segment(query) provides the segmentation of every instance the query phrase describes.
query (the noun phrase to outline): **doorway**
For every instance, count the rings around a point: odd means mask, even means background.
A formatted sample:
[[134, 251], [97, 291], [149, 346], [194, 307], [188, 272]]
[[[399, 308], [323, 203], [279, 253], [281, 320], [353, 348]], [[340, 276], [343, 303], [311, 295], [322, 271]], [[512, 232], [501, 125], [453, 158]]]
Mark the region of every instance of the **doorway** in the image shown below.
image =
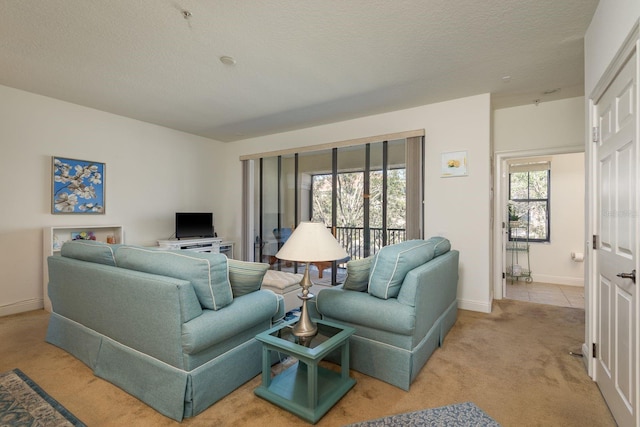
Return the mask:
[[497, 173], [495, 205], [497, 232], [495, 236], [494, 255], [496, 276], [494, 295], [496, 299], [504, 298], [565, 307], [584, 308], [584, 268], [583, 259], [585, 250], [584, 223], [585, 172], [584, 149], [578, 147], [558, 150], [502, 153], [496, 156], [496, 169]]

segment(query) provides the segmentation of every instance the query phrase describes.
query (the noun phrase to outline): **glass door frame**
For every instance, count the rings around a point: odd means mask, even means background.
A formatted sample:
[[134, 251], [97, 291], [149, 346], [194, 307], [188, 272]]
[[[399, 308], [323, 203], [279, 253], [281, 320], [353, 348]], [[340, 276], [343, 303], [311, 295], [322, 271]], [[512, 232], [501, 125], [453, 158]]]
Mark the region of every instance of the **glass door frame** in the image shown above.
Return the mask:
[[[336, 236], [337, 218], [337, 184], [339, 147], [363, 146], [365, 150], [365, 162], [364, 171], [365, 177], [364, 190], [366, 195], [370, 194], [371, 152], [371, 143], [383, 143], [383, 199], [382, 228], [386, 231], [382, 233], [383, 246], [388, 244], [387, 232], [388, 226], [387, 215], [388, 195], [388, 139], [375, 139], [371, 137], [368, 142], [356, 140], [330, 144], [334, 147], [328, 148], [328, 143], [317, 146], [311, 146], [271, 153], [240, 157], [243, 164], [243, 179], [249, 184], [242, 186], [245, 193], [243, 200], [243, 241], [244, 245], [242, 253], [243, 259], [261, 262], [263, 257], [262, 248], [258, 250], [247, 250], [259, 242], [264, 242], [264, 212], [263, 208], [265, 195], [264, 182], [264, 158], [277, 157], [278, 164], [277, 191], [277, 227], [281, 228], [283, 224], [283, 175], [282, 164], [283, 158], [293, 158], [294, 170], [292, 174], [294, 192], [293, 196], [294, 202], [293, 222], [296, 226], [301, 219], [301, 182], [299, 154], [331, 150], [332, 198], [331, 229]], [[420, 219], [419, 232], [422, 239], [422, 227], [424, 215], [423, 191], [424, 181], [424, 131], [421, 130], [392, 135], [394, 140], [404, 139], [406, 145], [409, 139], [420, 142], [417, 146], [420, 156], [415, 156], [407, 151], [406, 168], [411, 157], [418, 160], [419, 182], [415, 181], [421, 193], [415, 210]], [[371, 255], [370, 200], [365, 196], [364, 205], [364, 228], [369, 236], [364, 242], [365, 252]], [[332, 282], [335, 283], [336, 267], [332, 268]], [[254, 199], [256, 190], [259, 192], [258, 198]], [[405, 176], [408, 182], [410, 177], [408, 172]], [[258, 180], [255, 179], [256, 172], [258, 168]], [[405, 210], [409, 208], [408, 200]], [[312, 203], [311, 196], [308, 204]], [[412, 175], [413, 180], [418, 178]]]

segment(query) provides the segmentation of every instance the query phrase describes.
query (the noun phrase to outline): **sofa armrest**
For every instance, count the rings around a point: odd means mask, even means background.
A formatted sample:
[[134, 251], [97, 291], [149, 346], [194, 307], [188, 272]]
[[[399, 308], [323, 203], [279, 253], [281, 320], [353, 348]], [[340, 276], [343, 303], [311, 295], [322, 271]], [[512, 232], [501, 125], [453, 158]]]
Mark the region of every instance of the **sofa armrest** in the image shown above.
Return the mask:
[[274, 294], [277, 298], [278, 304], [278, 308], [276, 312], [272, 317], [271, 320], [272, 324], [275, 324], [280, 322], [283, 321], [286, 314], [285, 309], [285, 301], [283, 296], [278, 294], [275, 294], [273, 291], [269, 290], [264, 290], [270, 292]]
[[237, 335], [257, 325], [264, 324], [266, 329], [271, 325], [274, 313], [279, 313], [279, 306], [281, 302], [279, 296], [270, 291], [258, 290], [234, 299], [231, 304], [219, 310], [204, 310], [202, 315], [188, 322], [183, 325], [182, 344], [185, 353], [194, 354]]
[[433, 259], [425, 264], [410, 271], [405, 278], [397, 300], [403, 304], [414, 306], [420, 318], [417, 324], [417, 336], [422, 337], [426, 334], [440, 316], [457, 298], [459, 251], [453, 250]]

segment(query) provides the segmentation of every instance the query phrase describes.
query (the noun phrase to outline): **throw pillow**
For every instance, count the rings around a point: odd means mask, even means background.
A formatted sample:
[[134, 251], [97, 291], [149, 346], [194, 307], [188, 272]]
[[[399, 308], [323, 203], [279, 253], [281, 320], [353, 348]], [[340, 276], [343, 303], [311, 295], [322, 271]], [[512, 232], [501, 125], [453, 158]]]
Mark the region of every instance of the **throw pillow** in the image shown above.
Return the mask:
[[88, 240], [75, 240], [71, 241], [65, 242], [61, 248], [61, 255], [65, 257], [112, 266], [116, 266], [116, 262], [114, 253], [120, 245], [112, 245], [96, 241]]
[[263, 263], [250, 262], [240, 261], [232, 259], [228, 259], [229, 280], [234, 298], [253, 292], [260, 289], [266, 272], [269, 268], [269, 264]]
[[433, 258], [434, 252], [433, 243], [422, 240], [412, 240], [384, 247], [378, 252], [375, 261], [371, 270], [368, 292], [372, 295], [382, 299], [387, 299], [397, 297], [404, 278], [409, 271]]
[[347, 275], [342, 289], [357, 291], [366, 291], [368, 286], [371, 266], [374, 255], [366, 258], [354, 260], [347, 262]]
[[191, 281], [201, 306], [206, 309], [219, 310], [232, 302], [233, 296], [228, 276], [227, 258], [224, 254], [204, 253], [185, 251], [169, 251], [128, 246], [122, 246], [116, 252], [116, 260], [119, 267]]

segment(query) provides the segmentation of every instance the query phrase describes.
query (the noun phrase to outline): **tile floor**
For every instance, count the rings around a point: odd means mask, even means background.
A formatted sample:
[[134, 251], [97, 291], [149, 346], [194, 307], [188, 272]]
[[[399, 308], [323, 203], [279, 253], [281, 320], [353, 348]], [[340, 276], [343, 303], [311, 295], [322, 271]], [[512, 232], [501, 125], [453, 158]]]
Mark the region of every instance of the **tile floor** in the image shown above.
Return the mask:
[[515, 282], [507, 281], [507, 285], [506, 298], [511, 299], [558, 306], [580, 308], [584, 309], [584, 286], [572, 286], [535, 282], [528, 283], [524, 281], [517, 281]]

